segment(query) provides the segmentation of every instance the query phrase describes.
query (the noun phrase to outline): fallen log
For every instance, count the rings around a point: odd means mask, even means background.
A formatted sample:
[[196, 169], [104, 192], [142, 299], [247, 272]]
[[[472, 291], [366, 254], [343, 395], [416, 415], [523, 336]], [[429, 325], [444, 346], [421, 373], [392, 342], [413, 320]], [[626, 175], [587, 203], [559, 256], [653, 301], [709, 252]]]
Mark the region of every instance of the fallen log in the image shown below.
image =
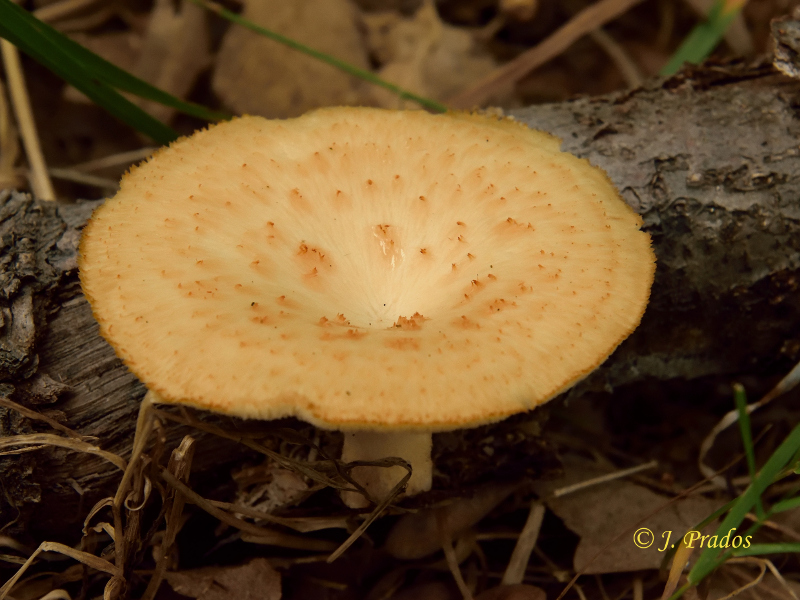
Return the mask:
[[[573, 396], [644, 381], [785, 370], [800, 354], [800, 149], [798, 145], [800, 84], [767, 66], [727, 66], [690, 72], [631, 92], [516, 110], [514, 117], [563, 139], [563, 147], [605, 169], [625, 199], [643, 218], [659, 259], [651, 300], [641, 326], [600, 369], [568, 393]], [[83, 436], [94, 436], [102, 449], [127, 458], [143, 388], [101, 338], [77, 279], [77, 248], [81, 227], [98, 202], [42, 203], [18, 192], [0, 192], [0, 396], [36, 410]], [[113, 492], [121, 472], [103, 457], [57, 448], [43, 448], [16, 455], [0, 455], [0, 527], [52, 539], [69, 530], [78, 531], [87, 510], [98, 498]], [[440, 474], [434, 485], [451, 488], [495, 474], [505, 466], [529, 468], [540, 442], [534, 434], [538, 411], [504, 423], [434, 436], [434, 455]], [[232, 442], [201, 434], [194, 462], [194, 473], [209, 474], [223, 464], [251, 459], [253, 454]], [[0, 437], [52, 430], [49, 425], [0, 405]], [[497, 440], [493, 456], [464, 457], [476, 440], [491, 436]], [[322, 445], [336, 452], [337, 434], [322, 434]], [[259, 424], [217, 419], [233, 429], [250, 428]], [[170, 428], [168, 443], [175, 443], [186, 429]]]

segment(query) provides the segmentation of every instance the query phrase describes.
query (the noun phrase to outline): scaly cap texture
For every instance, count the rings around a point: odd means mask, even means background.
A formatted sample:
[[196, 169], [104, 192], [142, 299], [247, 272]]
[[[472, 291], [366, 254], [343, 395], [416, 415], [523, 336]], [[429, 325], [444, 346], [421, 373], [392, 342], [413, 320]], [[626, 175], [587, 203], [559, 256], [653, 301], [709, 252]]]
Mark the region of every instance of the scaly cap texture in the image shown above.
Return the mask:
[[269, 419], [293, 415], [323, 427], [443, 430], [493, 421], [537, 406], [575, 383], [600, 364], [638, 325], [648, 300], [655, 267], [649, 236], [640, 230], [641, 219], [626, 205], [602, 171], [559, 149], [558, 139], [510, 121], [471, 115], [435, 115], [419, 112], [335, 107], [285, 121], [248, 117], [217, 125], [176, 142], [125, 176], [118, 194], [95, 212], [81, 242], [80, 277], [102, 333], [130, 369], [165, 400], [245, 417]]

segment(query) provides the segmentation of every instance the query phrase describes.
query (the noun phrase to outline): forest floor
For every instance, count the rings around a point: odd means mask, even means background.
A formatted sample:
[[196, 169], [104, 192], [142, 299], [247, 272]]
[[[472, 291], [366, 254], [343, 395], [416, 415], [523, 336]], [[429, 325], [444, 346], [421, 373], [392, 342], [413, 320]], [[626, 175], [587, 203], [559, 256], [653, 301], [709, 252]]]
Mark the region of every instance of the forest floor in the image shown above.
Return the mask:
[[[497, 495], [498, 482], [481, 482], [470, 490], [471, 509], [451, 501], [440, 506], [440, 518], [464, 510], [464, 522], [452, 531], [450, 550], [407, 561], [393, 556], [384, 547], [400, 514], [377, 520], [341, 558], [329, 565], [316, 542], [336, 548], [355, 522], [340, 516], [334, 528], [315, 533], [314, 544], [290, 548], [256, 543], [193, 506], [185, 507], [169, 572], [156, 597], [365, 600], [455, 600], [471, 593], [482, 600], [558, 598], [621, 599], [661, 598], [669, 567], [668, 546], [723, 505], [740, 496], [750, 481], [741, 434], [736, 423], [718, 435], [706, 456], [700, 447], [726, 413], [735, 409], [733, 383], [742, 383], [751, 402], [763, 396], [780, 380], [780, 373], [744, 373], [693, 381], [654, 382], [572, 400], [558, 399], [543, 409], [540, 430], [519, 432], [511, 422], [506, 435], [537, 435], [538, 481], [504, 481], [506, 493]], [[507, 109], [632, 88], [657, 75], [711, 2], [704, 0], [649, 0], [631, 5], [616, 18], [601, 22], [538, 68], [506, 78], [488, 94], [480, 95], [480, 81], [547, 39], [591, 3], [584, 0], [440, 0], [436, 5], [418, 0], [256, 0], [240, 3], [230, 0], [223, 5], [279, 32], [376, 73], [423, 96], [449, 105], [464, 102]], [[291, 118], [319, 106], [347, 104], [393, 108], [409, 105], [391, 94], [253, 34], [185, 1], [178, 11], [169, 0], [96, 0], [51, 2], [36, 0], [25, 7], [98, 54], [177, 96], [232, 113]], [[35, 62], [23, 57], [22, 66], [48, 176], [60, 202], [113, 195], [122, 172], [154, 151], [152, 143], [110, 116]], [[686, 596], [719, 599], [740, 590], [739, 598], [797, 598], [800, 593], [800, 554], [781, 554], [768, 564], [762, 559], [731, 561]], [[232, 498], [254, 508], [315, 510], [336, 498], [313, 493], [309, 480], [267, 462], [231, 468]], [[100, 597], [108, 576], [91, 573], [51, 552], [10, 593], [14, 599]], [[769, 22], [800, 4], [786, 0], [754, 0], [747, 3], [714, 56], [759, 56], [770, 52]], [[778, 398], [752, 416], [756, 463], [763, 464], [800, 419], [797, 391]], [[30, 172], [10, 109], [4, 100], [0, 106], [0, 185], [25, 189]], [[800, 509], [778, 514], [757, 534], [759, 543], [800, 542]], [[132, 598], [141, 596], [155, 568], [166, 532], [157, 531], [133, 568]], [[2, 580], [13, 574], [28, 550], [0, 531]], [[158, 105], [145, 108], [184, 135], [206, 124]], [[491, 457], [496, 439], [487, 436], [469, 450]], [[109, 530], [100, 528], [89, 537], [96, 548], [110, 545]], [[529, 585], [503, 596], [495, 586], [504, 579]], [[711, 482], [698, 466], [702, 462], [723, 476]], [[786, 490], [777, 488], [763, 497], [767, 503]], [[565, 487], [583, 482], [593, 484], [568, 493]], [[610, 482], [594, 481], [611, 474]]]

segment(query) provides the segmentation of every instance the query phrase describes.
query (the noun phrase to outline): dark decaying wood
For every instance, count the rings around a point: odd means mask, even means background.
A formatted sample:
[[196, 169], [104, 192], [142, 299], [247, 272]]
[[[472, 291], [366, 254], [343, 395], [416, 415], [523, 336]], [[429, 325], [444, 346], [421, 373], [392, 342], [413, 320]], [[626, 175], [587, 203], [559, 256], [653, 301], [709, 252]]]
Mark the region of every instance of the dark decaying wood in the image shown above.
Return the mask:
[[[729, 66], [690, 74], [621, 95], [527, 108], [516, 112], [517, 118], [563, 138], [565, 148], [604, 168], [633, 208], [642, 214], [659, 261], [650, 305], [640, 328], [603, 367], [570, 393], [612, 388], [650, 378], [661, 380], [743, 372], [778, 372], [800, 355], [800, 160], [798, 104], [800, 85], [765, 66], [745, 67]], [[76, 249], [81, 226], [97, 203], [59, 204], [37, 202], [19, 193], [0, 192], [0, 370], [1, 394], [54, 417], [83, 435], [96, 436], [100, 447], [127, 456], [143, 388], [101, 339], [76, 279]], [[98, 457], [56, 449], [43, 449], [14, 456], [0, 456], [0, 527], [16, 519], [5, 531], [25, 530], [50, 537], [78, 528], [92, 502], [115, 487], [120, 472]], [[514, 420], [514, 436], [509, 436], [507, 423], [483, 428], [481, 435], [494, 431], [511, 444], [474, 468], [490, 474], [509, 456], [524, 462], [526, 453], [510, 447], [534, 431], [535, 414]], [[194, 479], [245, 455], [237, 445], [200, 435]], [[435, 436], [435, 453], [441, 472], [457, 476], [463, 456], [453, 449], [467, 445], [475, 432], [456, 432]], [[0, 407], [0, 436], [48, 430], [48, 426]]]

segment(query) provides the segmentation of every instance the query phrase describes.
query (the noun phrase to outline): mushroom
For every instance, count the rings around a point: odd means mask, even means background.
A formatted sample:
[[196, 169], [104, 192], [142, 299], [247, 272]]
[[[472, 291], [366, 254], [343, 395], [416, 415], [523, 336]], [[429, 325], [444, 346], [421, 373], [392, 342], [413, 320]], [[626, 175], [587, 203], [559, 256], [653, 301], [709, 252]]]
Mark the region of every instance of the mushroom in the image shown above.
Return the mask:
[[[431, 433], [486, 424], [535, 407], [561, 393], [598, 366], [637, 327], [647, 303], [655, 267], [649, 236], [640, 230], [641, 220], [623, 201], [603, 171], [559, 149], [559, 140], [511, 120], [470, 114], [432, 115], [424, 112], [332, 107], [286, 121], [244, 117], [207, 128], [162, 150], [123, 177], [119, 193], [96, 210], [85, 230], [80, 249], [80, 280], [104, 336], [134, 374], [163, 402], [184, 404], [246, 418], [271, 419], [294, 416], [318, 426], [345, 432], [344, 461], [402, 457], [414, 468], [405, 493], [410, 494], [431, 489]], [[407, 471], [395, 467], [358, 467], [352, 472], [374, 498], [384, 497]]]

